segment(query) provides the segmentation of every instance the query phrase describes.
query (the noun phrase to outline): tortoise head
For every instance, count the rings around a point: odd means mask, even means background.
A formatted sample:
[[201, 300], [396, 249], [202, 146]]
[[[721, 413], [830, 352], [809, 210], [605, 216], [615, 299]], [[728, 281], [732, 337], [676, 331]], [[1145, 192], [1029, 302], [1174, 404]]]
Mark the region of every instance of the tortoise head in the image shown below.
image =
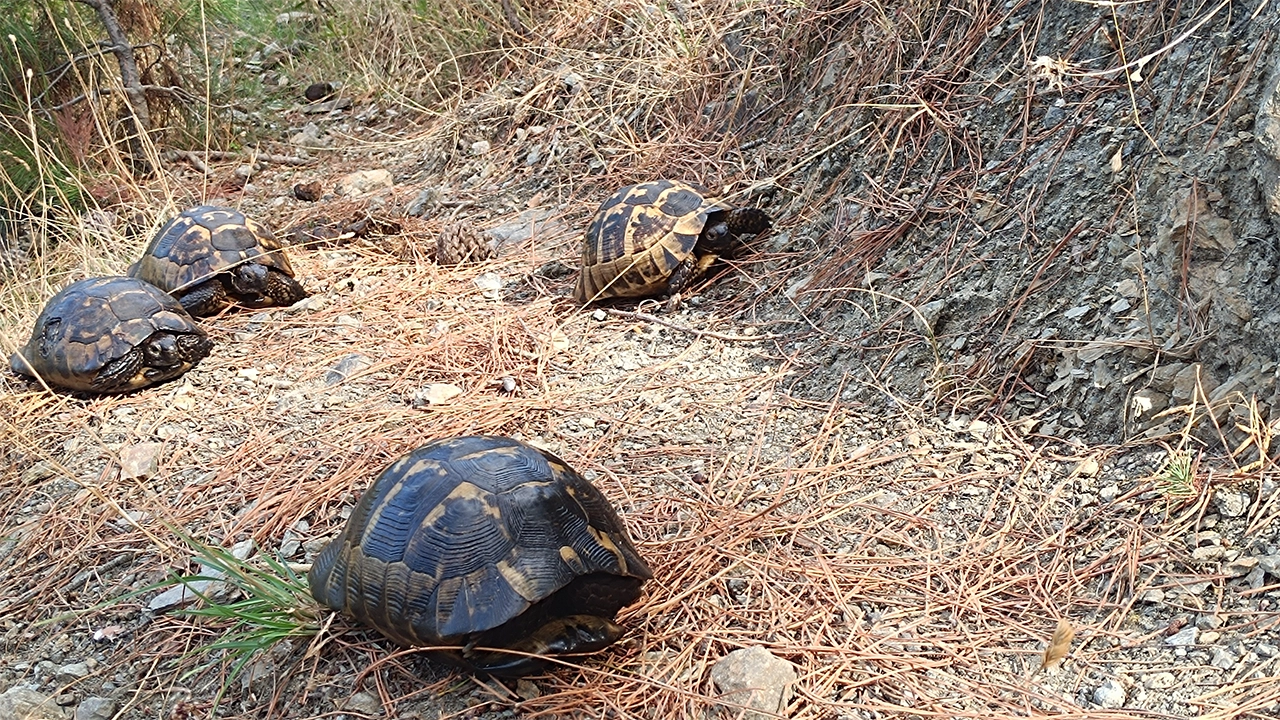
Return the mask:
[[230, 280], [233, 291], [238, 294], [246, 296], [260, 297], [266, 294], [268, 279], [268, 268], [264, 265], [253, 262], [249, 262], [237, 266], [230, 271]]
[[170, 367], [181, 363], [183, 359], [180, 350], [178, 339], [172, 333], [155, 333], [142, 346], [146, 366], [155, 368]]

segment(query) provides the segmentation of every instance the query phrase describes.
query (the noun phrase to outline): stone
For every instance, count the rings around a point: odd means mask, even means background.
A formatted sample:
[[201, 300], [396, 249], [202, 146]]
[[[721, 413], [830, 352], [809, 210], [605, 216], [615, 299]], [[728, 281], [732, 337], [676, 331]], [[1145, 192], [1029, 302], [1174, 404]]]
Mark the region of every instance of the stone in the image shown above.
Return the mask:
[[302, 201], [309, 202], [314, 202], [320, 199], [323, 195], [323, 185], [318, 181], [312, 181], [304, 183], [298, 183], [293, 186], [292, 191], [295, 198]]
[[1266, 555], [1257, 558], [1260, 567], [1266, 573], [1278, 578], [1280, 578], [1280, 555]]
[[[721, 694], [718, 699], [730, 704], [722, 706], [726, 716], [748, 720], [765, 720], [771, 716], [784, 713], [797, 677], [796, 671], [793, 664], [774, 655], [763, 647], [753, 646], [731, 652], [712, 667], [711, 677]], [[740, 714], [739, 706], [751, 709]]]
[[322, 141], [322, 134], [318, 126], [313, 123], [308, 123], [302, 130], [296, 133], [289, 138], [290, 144], [300, 146], [311, 146], [313, 147], [325, 145]]
[[537, 236], [554, 237], [567, 231], [564, 225], [555, 220], [549, 219], [552, 211], [542, 208], [532, 208], [522, 212], [514, 219], [485, 230], [484, 234], [492, 239], [495, 249], [524, 243]]
[[501, 290], [504, 284], [501, 276], [493, 272], [486, 272], [473, 279], [473, 283], [482, 293], [482, 295], [488, 299], [497, 299], [501, 297]]
[[1144, 679], [1144, 684], [1147, 689], [1167, 689], [1173, 687], [1177, 682], [1176, 676], [1170, 672], [1162, 672], [1149, 675]]
[[354, 694], [343, 704], [343, 710], [348, 711], [369, 717], [379, 717], [383, 715], [383, 709], [382, 704], [378, 697], [370, 693], [361, 691]]
[[1093, 691], [1092, 696], [1093, 702], [1104, 708], [1112, 709], [1121, 707], [1125, 704], [1127, 697], [1125, 689], [1119, 682], [1114, 679], [1108, 679]]
[[1233, 578], [1246, 576], [1259, 566], [1259, 558], [1244, 556], [1236, 559], [1226, 564], [1223, 569], [1224, 574], [1229, 578]]
[[0, 694], [0, 718], [20, 720], [65, 720], [68, 716], [65, 710], [58, 706], [54, 698], [38, 692], [28, 687], [15, 686]]
[[440, 205], [442, 198], [442, 193], [438, 188], [430, 187], [421, 190], [415, 198], [406, 206], [405, 215], [411, 217], [418, 217], [427, 218]]
[[353, 375], [371, 366], [373, 361], [361, 353], [350, 353], [337, 361], [326, 373], [324, 380], [326, 385], [332, 386], [343, 382]]
[[1220, 513], [1225, 517], [1241, 517], [1247, 512], [1251, 498], [1247, 493], [1229, 490], [1220, 490], [1215, 493], [1214, 501]]
[[1229, 650], [1221, 647], [1214, 647], [1212, 650], [1212, 656], [1210, 662], [1212, 666], [1225, 670], [1229, 670], [1235, 667], [1239, 660], [1237, 656]]
[[56, 677], [59, 682], [65, 685], [86, 677], [91, 673], [90, 667], [84, 662], [77, 662], [64, 665], [58, 668], [56, 672]]
[[74, 712], [74, 720], [111, 720], [116, 711], [116, 702], [110, 698], [98, 697], [87, 697], [79, 703]]
[[425, 405], [434, 405], [443, 403], [463, 393], [463, 389], [453, 384], [443, 383], [434, 383], [421, 388], [413, 394], [413, 405], [419, 407]]
[[1164, 639], [1165, 644], [1178, 647], [1196, 645], [1198, 634], [1198, 630], [1193, 624]]
[[122, 448], [120, 452], [121, 479], [146, 479], [154, 476], [158, 473], [159, 465], [159, 457], [162, 447], [162, 443], [149, 442], [140, 443]]
[[1272, 76], [1260, 99], [1254, 125], [1255, 146], [1258, 154], [1258, 177], [1264, 196], [1264, 202], [1274, 218], [1280, 218], [1280, 60], [1272, 70]]
[[341, 178], [334, 187], [337, 195], [347, 197], [355, 197], [386, 188], [391, 188], [394, 184], [391, 173], [384, 169], [376, 169], [352, 172]]
[[469, 149], [471, 155], [476, 156], [480, 156], [487, 155], [491, 150], [491, 143], [485, 140], [480, 140], [472, 143]]
[[937, 329], [939, 321], [948, 304], [944, 298], [923, 304], [917, 308], [917, 312], [913, 314], [913, 321], [918, 330], [928, 335], [932, 336]]

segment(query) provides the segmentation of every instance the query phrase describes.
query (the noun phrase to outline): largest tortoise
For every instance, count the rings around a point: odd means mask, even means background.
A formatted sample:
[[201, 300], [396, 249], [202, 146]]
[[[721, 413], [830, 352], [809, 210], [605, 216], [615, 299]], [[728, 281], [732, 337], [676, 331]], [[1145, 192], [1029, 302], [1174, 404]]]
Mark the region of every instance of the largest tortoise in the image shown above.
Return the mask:
[[215, 206], [201, 206], [184, 211], [164, 225], [150, 242], [141, 259], [130, 268], [129, 274], [153, 284], [173, 294], [193, 316], [214, 315], [232, 302], [251, 307], [292, 304], [308, 295], [294, 277], [294, 272], [280, 242], [268, 227], [231, 208]]
[[594, 486], [554, 455], [507, 437], [468, 436], [433, 441], [399, 458], [382, 473], [363, 496], [338, 537], [319, 554], [308, 573], [311, 593], [323, 605], [344, 613], [404, 645], [434, 647], [434, 656], [468, 669], [501, 676], [516, 676], [540, 670], [547, 662], [540, 656], [592, 652], [613, 643], [623, 632], [613, 621], [619, 609], [635, 601], [651, 572], [639, 556], [615, 510]]
[[122, 393], [175, 378], [189, 369], [210, 353], [212, 341], [172, 296], [143, 281], [127, 277], [103, 277], [82, 280], [69, 285], [51, 297], [37, 319], [29, 342], [10, 358], [10, 367], [19, 374], [38, 376], [48, 384], [74, 390], [98, 393]]
[[694, 184], [670, 180], [656, 180], [622, 188], [602, 203], [586, 233], [582, 247], [581, 272], [574, 290], [574, 298], [581, 303], [614, 298], [634, 298], [655, 295], [676, 295], [700, 277], [719, 256], [733, 250], [741, 236], [762, 232], [771, 226], [771, 218], [759, 208], [736, 208]]

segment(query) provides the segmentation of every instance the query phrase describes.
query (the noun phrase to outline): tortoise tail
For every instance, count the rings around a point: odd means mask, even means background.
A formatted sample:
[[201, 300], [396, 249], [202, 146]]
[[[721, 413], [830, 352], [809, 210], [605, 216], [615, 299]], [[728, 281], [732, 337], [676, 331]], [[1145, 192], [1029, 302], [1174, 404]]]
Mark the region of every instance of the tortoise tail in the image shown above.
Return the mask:
[[732, 235], [743, 235], [756, 234], [771, 228], [772, 220], [766, 212], [757, 208], [740, 208], [731, 210], [726, 213], [725, 221], [728, 229]]

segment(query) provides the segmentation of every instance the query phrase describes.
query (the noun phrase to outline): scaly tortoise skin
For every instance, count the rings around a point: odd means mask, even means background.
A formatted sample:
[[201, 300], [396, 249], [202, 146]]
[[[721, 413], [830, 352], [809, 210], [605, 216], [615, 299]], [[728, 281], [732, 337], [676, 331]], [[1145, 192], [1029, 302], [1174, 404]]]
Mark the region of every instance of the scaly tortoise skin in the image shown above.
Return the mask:
[[283, 246], [268, 227], [233, 209], [214, 206], [200, 206], [183, 212], [163, 226], [149, 244], [141, 260], [130, 267], [130, 275], [147, 281], [173, 294], [192, 316], [213, 315], [232, 303], [256, 308], [277, 305], [290, 305], [308, 295], [294, 277], [294, 272], [283, 250]]
[[401, 644], [411, 646], [451, 646], [458, 649], [432, 651], [432, 656], [467, 669], [502, 676], [520, 676], [543, 668], [546, 660], [500, 651], [506, 649], [539, 655], [592, 652], [610, 645], [624, 632], [613, 621], [619, 610], [635, 601], [652, 573], [637, 552], [614, 509], [596, 488], [556, 456], [507, 437], [468, 436], [434, 441], [399, 458], [380, 475], [358, 503], [339, 536], [318, 555], [308, 574], [311, 592], [320, 604], [344, 613]]
[[706, 190], [693, 184], [669, 180], [658, 180], [622, 188], [602, 203], [586, 233], [582, 251], [582, 270], [574, 290], [574, 297], [580, 304], [612, 298], [630, 298], [679, 293], [702, 275], [718, 257], [733, 248], [739, 236], [762, 232], [771, 226], [771, 218], [758, 208], [734, 208], [721, 200], [710, 197]]
[[105, 394], [131, 391], [178, 377], [208, 355], [213, 345], [205, 332], [172, 296], [148, 283], [131, 277], [103, 277], [78, 281], [61, 290], [49, 300], [38, 317], [30, 341], [9, 359], [11, 368], [19, 374], [41, 377], [46, 383], [72, 390]]

